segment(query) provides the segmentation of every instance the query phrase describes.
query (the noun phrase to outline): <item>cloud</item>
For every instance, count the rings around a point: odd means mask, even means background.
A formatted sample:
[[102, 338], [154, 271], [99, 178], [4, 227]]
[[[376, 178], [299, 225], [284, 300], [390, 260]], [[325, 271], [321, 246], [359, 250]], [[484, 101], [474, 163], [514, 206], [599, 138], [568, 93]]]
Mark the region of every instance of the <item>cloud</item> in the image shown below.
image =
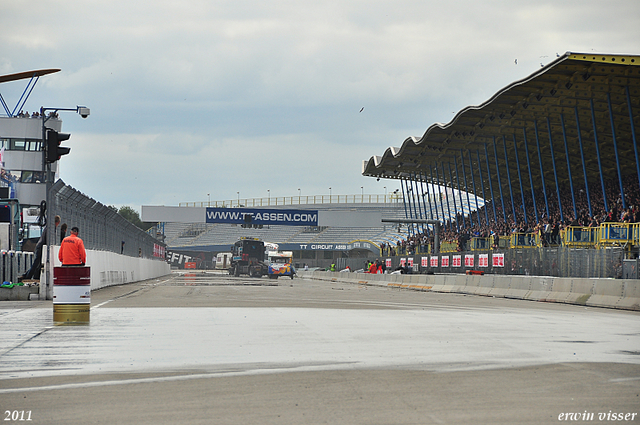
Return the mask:
[[[265, 196], [267, 189], [279, 196], [329, 192], [360, 193], [360, 186], [382, 194], [384, 186], [398, 188], [398, 183], [361, 177], [361, 161], [402, 143], [407, 136], [421, 136], [433, 122], [447, 122], [462, 108], [484, 102], [498, 90], [525, 77], [566, 50], [639, 53], [640, 3], [622, 0], [602, 1], [434, 1], [332, 0], [322, 1], [156, 1], [92, 0], [82, 1], [16, 0], [0, 5], [0, 20], [5, 38], [0, 56], [0, 72], [7, 73], [43, 68], [61, 67], [62, 72], [41, 78], [25, 109], [34, 110], [42, 106], [89, 106], [93, 114], [86, 120], [64, 114], [64, 129], [72, 134], [72, 152], [62, 160], [62, 179], [106, 204], [167, 204], [204, 199], [208, 192], [217, 199], [234, 199], [239, 191], [244, 196]], [[23, 87], [2, 87], [2, 92], [18, 98]]]

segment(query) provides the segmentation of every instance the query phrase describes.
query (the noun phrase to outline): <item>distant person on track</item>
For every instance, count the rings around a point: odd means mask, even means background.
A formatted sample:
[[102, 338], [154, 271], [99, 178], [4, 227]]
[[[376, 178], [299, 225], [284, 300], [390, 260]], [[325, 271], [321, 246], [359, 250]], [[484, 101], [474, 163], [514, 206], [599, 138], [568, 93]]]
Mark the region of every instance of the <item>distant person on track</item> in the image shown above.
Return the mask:
[[63, 267], [68, 266], [84, 266], [86, 261], [86, 253], [83, 241], [78, 236], [79, 228], [74, 226], [71, 230], [70, 235], [63, 240], [61, 244], [58, 257], [61, 262]]

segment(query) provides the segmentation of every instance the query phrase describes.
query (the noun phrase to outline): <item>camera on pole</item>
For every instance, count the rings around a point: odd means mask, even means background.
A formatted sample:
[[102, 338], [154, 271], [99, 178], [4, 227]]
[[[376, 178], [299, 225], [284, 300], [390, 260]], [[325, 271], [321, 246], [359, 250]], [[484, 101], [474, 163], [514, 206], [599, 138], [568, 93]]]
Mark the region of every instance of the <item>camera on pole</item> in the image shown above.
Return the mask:
[[47, 129], [46, 134], [46, 143], [45, 145], [47, 162], [51, 163], [55, 162], [60, 159], [60, 157], [69, 153], [71, 149], [68, 147], [61, 147], [60, 143], [70, 138], [70, 134], [66, 133], [60, 133], [56, 131], [51, 129]]

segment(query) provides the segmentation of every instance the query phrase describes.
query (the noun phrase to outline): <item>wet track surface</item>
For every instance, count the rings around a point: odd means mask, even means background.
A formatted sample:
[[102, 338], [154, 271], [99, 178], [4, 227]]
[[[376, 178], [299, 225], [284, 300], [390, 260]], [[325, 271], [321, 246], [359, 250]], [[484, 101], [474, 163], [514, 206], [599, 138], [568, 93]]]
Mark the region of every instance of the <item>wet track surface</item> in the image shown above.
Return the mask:
[[[567, 410], [621, 409], [628, 413], [640, 409], [640, 313], [481, 297], [430, 293], [294, 279], [249, 279], [215, 274], [177, 275], [173, 277], [93, 291], [90, 324], [86, 326], [53, 326], [51, 302], [0, 303], [0, 406], [3, 410], [26, 409], [38, 414], [32, 423], [81, 423], [86, 419], [99, 423], [175, 423], [185, 413], [178, 400], [189, 395], [194, 423], [374, 423], [377, 417], [383, 423], [473, 423], [473, 410], [488, 423], [511, 423], [523, 413], [530, 419], [521, 423], [542, 423]], [[72, 404], [55, 405], [61, 392], [78, 393], [91, 406], [99, 398], [112, 397], [115, 404], [136, 400], [143, 404], [155, 394], [163, 394], [171, 388], [180, 389], [173, 409], [160, 418], [151, 411], [141, 417], [126, 409], [117, 415], [96, 406], [80, 414]], [[288, 402], [299, 396], [308, 404], [317, 399], [333, 403], [343, 414], [332, 415], [319, 405], [309, 408], [306, 419]], [[378, 397], [398, 398], [423, 400], [411, 409], [381, 405]], [[364, 411], [342, 395], [360, 393]], [[264, 401], [248, 409], [247, 398]], [[444, 390], [424, 399], [435, 386]], [[447, 395], [446, 391], [459, 391], [459, 395]], [[228, 401], [218, 406], [222, 394]], [[540, 396], [537, 407], [529, 403]], [[214, 421], [210, 410], [216, 404]], [[438, 398], [437, 407], [428, 403]]]

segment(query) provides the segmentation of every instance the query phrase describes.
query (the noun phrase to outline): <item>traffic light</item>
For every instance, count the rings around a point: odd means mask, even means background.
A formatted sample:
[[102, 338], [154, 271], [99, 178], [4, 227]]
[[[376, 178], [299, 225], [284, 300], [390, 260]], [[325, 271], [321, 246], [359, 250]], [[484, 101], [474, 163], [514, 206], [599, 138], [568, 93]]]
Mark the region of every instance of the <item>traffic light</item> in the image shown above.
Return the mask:
[[46, 154], [47, 162], [50, 163], [56, 162], [60, 157], [69, 153], [71, 149], [68, 147], [60, 147], [61, 142], [70, 139], [70, 134], [66, 133], [60, 133], [55, 131], [51, 129], [47, 129], [46, 136]]
[[243, 214], [243, 219], [244, 223], [240, 226], [243, 228], [250, 228], [252, 227], [251, 223], [253, 218], [251, 214]]

